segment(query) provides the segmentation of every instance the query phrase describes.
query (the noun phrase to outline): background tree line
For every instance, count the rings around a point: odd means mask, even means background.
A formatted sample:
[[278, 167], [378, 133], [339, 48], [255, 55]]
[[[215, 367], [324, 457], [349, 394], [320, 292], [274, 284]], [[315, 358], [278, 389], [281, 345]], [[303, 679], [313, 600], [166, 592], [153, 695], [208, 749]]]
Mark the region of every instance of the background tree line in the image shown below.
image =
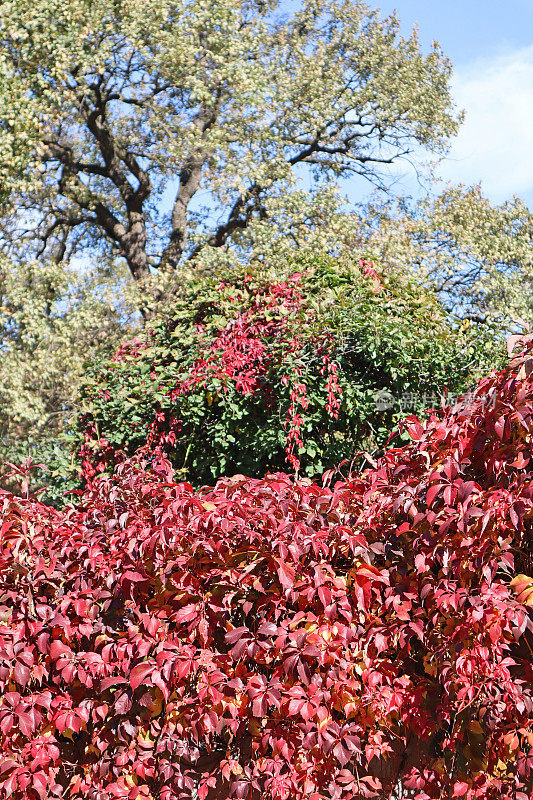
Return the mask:
[[[494, 207], [477, 187], [438, 187], [430, 198], [415, 202], [388, 196], [388, 167], [403, 158], [417, 158], [417, 168], [429, 176], [436, 159], [443, 157], [461, 121], [461, 110], [454, 108], [448, 84], [453, 67], [437, 45], [424, 54], [415, 35], [402, 36], [398, 20], [360, 2], [305, 2], [289, 14], [277, 2], [164, 2], [141, 7], [133, 2], [38, 0], [1, 1], [0, 184], [2, 190], [0, 331], [3, 356], [0, 386], [0, 420], [4, 458], [15, 459], [29, 452], [44, 456], [62, 474], [72, 457], [72, 412], [83, 408], [80, 392], [87, 372], [148, 323], [157, 329], [175, 309], [201, 300], [207, 282], [249, 266], [284, 276], [296, 256], [322, 252], [324, 259], [372, 258], [390, 280], [413, 280], [412, 303], [424, 305], [425, 291], [434, 292], [453, 338], [458, 322], [472, 324], [472, 336], [479, 336], [478, 363], [485, 363], [487, 336], [494, 336], [495, 361], [501, 332], [529, 317], [531, 269], [531, 213], [518, 198]], [[379, 190], [366, 204], [349, 208], [343, 198], [343, 180], [355, 174]], [[419, 329], [410, 328], [406, 349], [415, 347]], [[465, 380], [450, 368], [449, 385]], [[302, 189], [301, 176], [311, 177], [309, 189]]]

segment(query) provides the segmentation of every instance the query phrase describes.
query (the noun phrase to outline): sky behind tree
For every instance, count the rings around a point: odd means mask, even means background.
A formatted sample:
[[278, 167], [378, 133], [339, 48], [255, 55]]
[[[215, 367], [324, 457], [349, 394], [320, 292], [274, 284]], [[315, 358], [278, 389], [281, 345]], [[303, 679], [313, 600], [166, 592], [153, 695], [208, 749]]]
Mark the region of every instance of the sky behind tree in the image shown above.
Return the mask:
[[[457, 104], [467, 112], [465, 122], [440, 173], [443, 178], [455, 182], [476, 183], [481, 181], [492, 201], [500, 202], [516, 193], [533, 207], [533, 0], [442, 0], [381, 0], [376, 3], [384, 15], [396, 10], [406, 34], [418, 23], [421, 43], [426, 48], [436, 39], [454, 64], [453, 91]], [[397, 189], [416, 192], [416, 183], [410, 174], [398, 181]], [[354, 193], [361, 191], [354, 186]]]
[[386, 15], [396, 9], [405, 28], [410, 29], [418, 22], [422, 42], [427, 45], [436, 38], [457, 67], [468, 65], [474, 60], [521, 49], [533, 44], [533, 0], [508, 0], [504, 3], [498, 0], [425, 0], [379, 0], [376, 4]]

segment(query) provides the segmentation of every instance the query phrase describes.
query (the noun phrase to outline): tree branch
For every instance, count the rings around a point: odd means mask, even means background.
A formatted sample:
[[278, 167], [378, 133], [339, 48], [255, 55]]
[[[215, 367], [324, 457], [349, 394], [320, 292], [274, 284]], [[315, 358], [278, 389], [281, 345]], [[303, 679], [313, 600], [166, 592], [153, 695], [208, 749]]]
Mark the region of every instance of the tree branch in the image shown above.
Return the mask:
[[[179, 173], [179, 186], [173, 207], [171, 221], [172, 227], [168, 245], [163, 251], [160, 263], [163, 268], [169, 267], [175, 269], [185, 249], [188, 231], [188, 208], [200, 185], [203, 167], [209, 154], [202, 147], [198, 147], [196, 151], [188, 158]], [[200, 133], [200, 139], [204, 139], [206, 133], [216, 121], [217, 102], [213, 108], [202, 107], [193, 123]]]
[[77, 216], [61, 216], [56, 218], [39, 237], [42, 241], [42, 245], [36, 253], [37, 260], [43, 255], [47, 248], [50, 239], [56, 231], [59, 231], [60, 237], [55, 251], [52, 256], [52, 260], [59, 264], [63, 259], [67, 249], [67, 238], [70, 229], [89, 222], [95, 222], [95, 218], [89, 215], [81, 215]]
[[[79, 208], [94, 213], [94, 219], [107, 235], [118, 244], [134, 278], [138, 280], [150, 274], [146, 249], [147, 238], [146, 221], [143, 204], [151, 192], [151, 183], [148, 173], [143, 170], [134, 155], [118, 145], [107, 121], [107, 104], [112, 94], [106, 93], [103, 77], [99, 82], [91, 84], [86, 92], [78, 93], [78, 107], [96, 143], [104, 164], [82, 162], [75, 158], [73, 149], [68, 142], [48, 138], [44, 142], [47, 151], [45, 157], [58, 161], [63, 166], [58, 188], [61, 194], [71, 200]], [[80, 175], [91, 175], [110, 180], [117, 189], [124, 204], [127, 223], [122, 223], [99, 196], [81, 181]], [[131, 184], [122, 166], [137, 180], [137, 188]]]

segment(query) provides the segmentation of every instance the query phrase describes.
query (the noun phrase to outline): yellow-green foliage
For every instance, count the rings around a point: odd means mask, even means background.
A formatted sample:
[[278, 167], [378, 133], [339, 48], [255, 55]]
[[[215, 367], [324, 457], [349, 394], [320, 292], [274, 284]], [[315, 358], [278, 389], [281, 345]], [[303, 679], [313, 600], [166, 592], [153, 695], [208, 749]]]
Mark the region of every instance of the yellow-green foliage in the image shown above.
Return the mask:
[[[63, 246], [121, 253], [135, 278], [146, 279], [154, 267], [172, 268], [204, 247], [224, 248], [255, 220], [270, 220], [276, 225], [278, 199], [296, 188], [297, 168], [310, 168], [320, 183], [355, 174], [381, 184], [390, 162], [414, 149], [432, 155], [444, 153], [459, 124], [449, 91], [451, 65], [436, 44], [424, 54], [415, 33], [403, 37], [396, 16], [385, 17], [359, 0], [303, 0], [291, 14], [276, 0], [161, 0], [0, 0], [0, 187], [8, 188], [15, 215], [10, 239], [52, 253]], [[161, 197], [164, 192], [173, 213], [162, 213]]]
[[50, 262], [17, 262], [2, 256], [0, 264], [0, 454], [3, 460], [19, 460], [31, 454], [45, 459], [55, 450], [59, 435], [64, 434], [74, 407], [78, 387], [87, 365], [113, 352], [122, 339], [131, 333], [135, 320], [133, 309], [123, 298], [124, 273], [117, 268], [109, 271], [68, 267]]
[[524, 202], [515, 197], [500, 205], [492, 204], [479, 186], [468, 187], [461, 185], [449, 188], [430, 199], [426, 199], [411, 208], [391, 202], [384, 205], [365, 208], [362, 213], [354, 216], [351, 221], [355, 236], [391, 268], [409, 269], [424, 284], [438, 293], [445, 305], [458, 316], [498, 324], [502, 329], [509, 328], [518, 316], [529, 321], [533, 314], [533, 215]]

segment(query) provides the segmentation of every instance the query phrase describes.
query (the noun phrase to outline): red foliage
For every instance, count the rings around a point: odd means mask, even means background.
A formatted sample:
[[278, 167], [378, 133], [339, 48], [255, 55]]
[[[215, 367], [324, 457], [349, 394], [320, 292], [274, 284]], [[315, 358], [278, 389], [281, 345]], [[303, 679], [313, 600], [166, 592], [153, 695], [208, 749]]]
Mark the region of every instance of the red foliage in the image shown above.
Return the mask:
[[[172, 404], [182, 395], [189, 395], [200, 387], [207, 387], [213, 379], [224, 387], [231, 385], [239, 395], [261, 395], [268, 407], [277, 403], [276, 388], [271, 386], [267, 376], [274, 365], [283, 369], [282, 385], [289, 388], [290, 403], [285, 416], [286, 444], [286, 461], [297, 472], [300, 467], [299, 450], [304, 444], [300, 434], [304, 419], [302, 414], [308, 407], [307, 387], [302, 378], [301, 353], [311, 345], [314, 353], [319, 353], [322, 365], [319, 375], [326, 376], [323, 393], [327, 396], [326, 411], [331, 418], [337, 418], [343, 392], [338, 380], [338, 367], [332, 356], [336, 344], [331, 332], [317, 331], [316, 309], [309, 307], [302, 285], [302, 274], [296, 271], [285, 281], [275, 281], [258, 289], [248, 287], [253, 276], [245, 276], [241, 288], [220, 284], [218, 290], [222, 295], [230, 288], [232, 305], [243, 310], [215, 336], [207, 334], [201, 317], [195, 324], [196, 348], [201, 355], [196, 359], [188, 373], [167, 391], [167, 396]], [[110, 466], [114, 466], [125, 458], [124, 452], [111, 446], [107, 439], [99, 437], [95, 426], [89, 423], [84, 432], [84, 442], [79, 450], [83, 477], [87, 485]], [[175, 445], [183, 421], [160, 409], [155, 415], [147, 439], [147, 451], [159, 447], [167, 451]], [[135, 340], [119, 349], [113, 360], [118, 362], [126, 357], [135, 357], [148, 344]], [[360, 260], [359, 265], [364, 276], [372, 281], [375, 291], [381, 291], [381, 282], [370, 262]]]
[[529, 800], [533, 787], [532, 588], [530, 555], [533, 512], [533, 379], [503, 372], [480, 383], [474, 396], [423, 423], [412, 417], [407, 422], [413, 443], [387, 452], [374, 469], [327, 487], [277, 474], [255, 481], [238, 475], [200, 493], [173, 481], [168, 461], [156, 453], [151, 463], [124, 462], [113, 479], [98, 481], [77, 508], [58, 513], [35, 500], [4, 495], [0, 547], [0, 798], [190, 798], [267, 798], [285, 800], [396, 797], [400, 790], [420, 800], [443, 798]]

